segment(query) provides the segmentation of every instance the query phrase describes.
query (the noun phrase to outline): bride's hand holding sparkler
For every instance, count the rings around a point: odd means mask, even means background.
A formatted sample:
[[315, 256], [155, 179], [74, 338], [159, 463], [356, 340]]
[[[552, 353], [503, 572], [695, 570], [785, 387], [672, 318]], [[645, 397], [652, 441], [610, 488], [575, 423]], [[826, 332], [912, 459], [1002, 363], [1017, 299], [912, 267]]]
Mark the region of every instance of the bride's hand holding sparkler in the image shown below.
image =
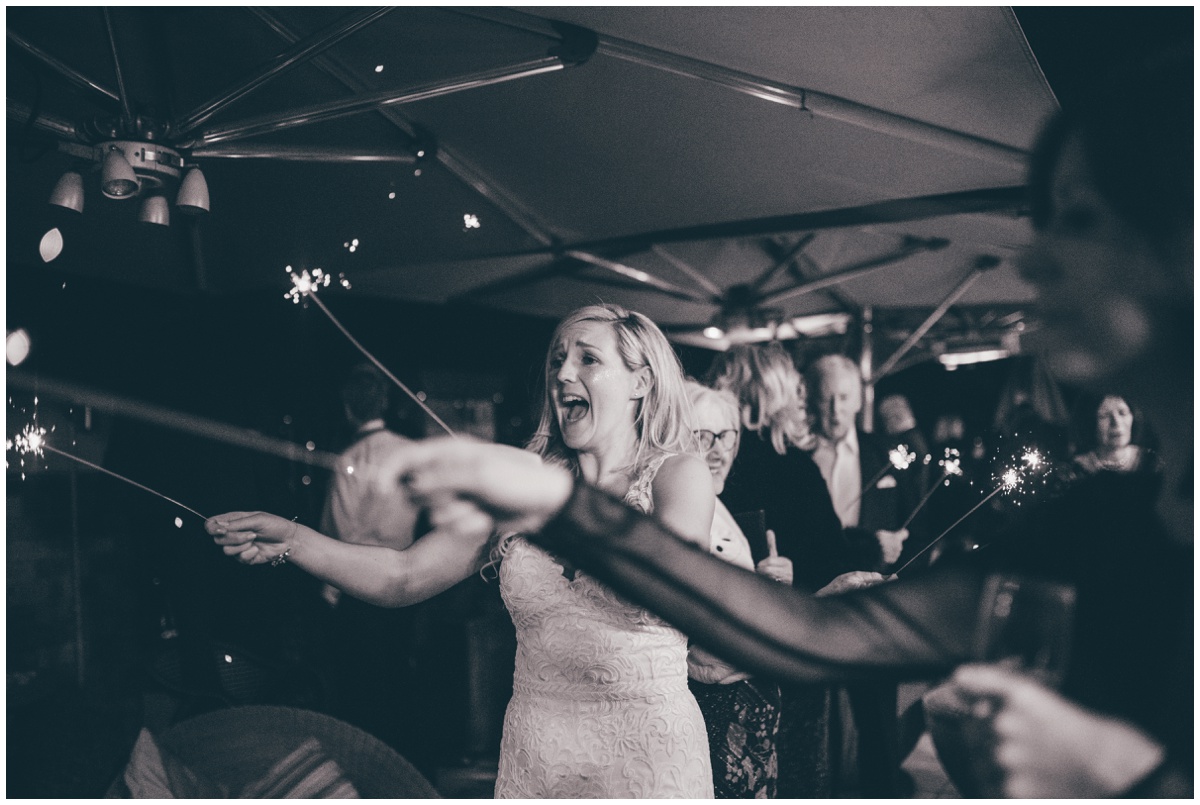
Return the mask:
[[262, 512], [230, 512], [206, 520], [206, 529], [228, 555], [250, 565], [290, 563], [351, 596], [376, 606], [391, 607], [407, 606], [430, 598], [469, 576], [485, 564], [492, 521], [467, 502], [449, 500], [430, 514], [435, 529], [402, 551], [379, 545], [352, 544], [330, 538], [298, 523]]
[[231, 512], [206, 519], [205, 528], [226, 555], [234, 557], [244, 564], [278, 563], [303, 537], [303, 532], [312, 531], [297, 523], [265, 512]]

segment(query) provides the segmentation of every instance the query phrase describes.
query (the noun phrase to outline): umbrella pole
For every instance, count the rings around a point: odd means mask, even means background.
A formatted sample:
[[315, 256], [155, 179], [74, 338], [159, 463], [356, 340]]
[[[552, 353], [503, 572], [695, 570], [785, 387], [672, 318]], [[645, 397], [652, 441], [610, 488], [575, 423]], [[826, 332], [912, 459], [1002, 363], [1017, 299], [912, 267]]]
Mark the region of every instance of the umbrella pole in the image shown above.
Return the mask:
[[861, 414], [863, 431], [871, 434], [874, 430], [874, 382], [873, 377], [874, 341], [873, 308], [869, 304], [861, 309], [861, 325], [860, 372], [862, 387], [862, 405]]

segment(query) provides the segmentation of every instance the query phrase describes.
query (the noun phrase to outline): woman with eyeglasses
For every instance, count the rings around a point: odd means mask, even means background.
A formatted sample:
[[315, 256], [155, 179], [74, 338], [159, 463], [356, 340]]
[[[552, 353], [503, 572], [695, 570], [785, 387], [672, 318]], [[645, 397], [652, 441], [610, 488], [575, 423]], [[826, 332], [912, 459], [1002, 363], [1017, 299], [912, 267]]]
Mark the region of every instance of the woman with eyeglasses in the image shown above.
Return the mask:
[[[749, 534], [756, 559], [775, 553], [792, 563], [790, 581], [812, 593], [829, 584], [829, 593], [852, 589], [882, 580], [878, 574], [851, 572], [875, 564], [850, 549], [856, 534], [844, 532], [819, 469], [807, 454], [816, 444], [808, 424], [804, 381], [782, 344], [774, 343], [736, 347], [717, 356], [709, 373], [711, 386], [729, 392], [738, 402], [738, 419], [745, 432], [738, 449], [730, 453], [721, 500], [735, 514], [762, 512], [764, 527], [776, 535], [771, 546], [763, 544], [763, 534]], [[782, 798], [830, 797], [833, 792], [834, 763], [829, 742], [831, 697], [825, 685], [783, 685], [779, 740], [780, 759], [778, 796]]]
[[[776, 798], [779, 773], [777, 738], [780, 725], [781, 695], [778, 683], [768, 678], [754, 678], [693, 644], [688, 653], [689, 685], [703, 713], [707, 726], [717, 798]], [[793, 562], [776, 552], [774, 531], [766, 531], [767, 556], [755, 563], [748, 538], [720, 497], [740, 446], [741, 414], [737, 398], [730, 391], [712, 389], [689, 379], [685, 385], [692, 412], [693, 433], [712, 475], [713, 492], [717, 495], [708, 549], [713, 556], [788, 586], [793, 582]], [[879, 578], [877, 574], [853, 573], [835, 580], [816, 595], [829, 594], [861, 585], [868, 577]]]
[[[689, 646], [687, 662], [690, 688], [699, 705], [707, 727], [716, 798], [775, 798], [778, 778], [778, 759], [776, 742], [780, 717], [780, 689], [772, 679], [755, 679], [694, 644]], [[692, 410], [693, 433], [712, 475], [713, 493], [720, 496], [739, 445], [740, 417], [737, 399], [729, 392], [715, 390], [688, 379], [685, 387]], [[790, 585], [792, 580], [792, 561], [772, 551], [755, 566], [749, 543], [740, 526], [718, 497], [716, 501], [708, 549], [710, 553], [732, 564]]]
[[[867, 547], [878, 550], [874, 543], [858, 552], [854, 542], [859, 535], [852, 529], [844, 532], [818, 467], [807, 455], [817, 443], [809, 427], [804, 380], [781, 343], [736, 347], [717, 356], [709, 372], [709, 386], [731, 392], [738, 399], [741, 425], [746, 430], [723, 493], [724, 503], [736, 514], [762, 510], [766, 526], [776, 534], [779, 555], [793, 560], [796, 585], [812, 593], [843, 573], [875, 566], [875, 558], [867, 556]], [[756, 557], [766, 555], [766, 544], [752, 544]]]

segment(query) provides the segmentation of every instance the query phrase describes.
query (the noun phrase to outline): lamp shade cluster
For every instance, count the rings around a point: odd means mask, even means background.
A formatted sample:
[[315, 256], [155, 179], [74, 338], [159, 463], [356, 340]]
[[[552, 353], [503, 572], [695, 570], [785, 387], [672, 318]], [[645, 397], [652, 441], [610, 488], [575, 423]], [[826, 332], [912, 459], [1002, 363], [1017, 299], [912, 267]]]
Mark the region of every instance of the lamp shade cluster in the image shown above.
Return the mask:
[[[100, 165], [100, 190], [105, 197], [118, 200], [142, 196], [138, 219], [143, 222], [163, 226], [170, 224], [169, 189], [178, 181], [175, 205], [180, 212], [189, 215], [198, 215], [210, 211], [210, 201], [207, 181], [198, 167], [186, 167], [181, 156], [171, 148], [143, 142], [129, 141], [114, 141], [97, 146], [96, 160]], [[77, 170], [68, 170], [59, 179], [50, 196], [50, 204], [80, 213], [84, 210], [84, 184], [82, 174]]]

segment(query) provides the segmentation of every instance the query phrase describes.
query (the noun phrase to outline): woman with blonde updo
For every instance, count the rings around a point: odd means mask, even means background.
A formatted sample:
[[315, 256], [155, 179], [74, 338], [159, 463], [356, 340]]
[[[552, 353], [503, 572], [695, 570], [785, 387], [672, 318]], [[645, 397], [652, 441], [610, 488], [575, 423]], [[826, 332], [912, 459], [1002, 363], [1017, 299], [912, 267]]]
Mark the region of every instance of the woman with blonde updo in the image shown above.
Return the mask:
[[[735, 347], [717, 356], [709, 373], [711, 387], [731, 391], [739, 402], [744, 433], [740, 450], [730, 472], [722, 498], [734, 514], [764, 511], [765, 527], [775, 532], [779, 555], [793, 560], [796, 585], [815, 592], [843, 573], [873, 567], [873, 562], [857, 553], [848, 542], [820, 471], [809, 454], [817, 442], [809, 427], [804, 382], [791, 357], [778, 341], [767, 344]], [[751, 543], [757, 560], [766, 555], [766, 545]]]

